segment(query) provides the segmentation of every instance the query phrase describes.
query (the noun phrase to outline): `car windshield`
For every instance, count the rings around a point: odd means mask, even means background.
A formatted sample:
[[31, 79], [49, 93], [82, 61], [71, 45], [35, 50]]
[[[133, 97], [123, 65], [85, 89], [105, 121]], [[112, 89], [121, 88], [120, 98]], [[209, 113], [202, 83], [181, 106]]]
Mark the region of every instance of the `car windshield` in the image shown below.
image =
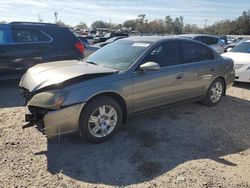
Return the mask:
[[143, 53], [149, 47], [151, 43], [149, 42], [139, 42], [124, 40], [120, 40], [104, 47], [100, 49], [88, 57], [83, 60], [86, 62], [88, 62], [96, 64], [101, 66], [113, 68], [119, 70], [124, 70], [129, 68]]
[[250, 53], [250, 39], [249, 41], [243, 42], [240, 44], [234, 47], [231, 51], [232, 52], [237, 52], [246, 53]]

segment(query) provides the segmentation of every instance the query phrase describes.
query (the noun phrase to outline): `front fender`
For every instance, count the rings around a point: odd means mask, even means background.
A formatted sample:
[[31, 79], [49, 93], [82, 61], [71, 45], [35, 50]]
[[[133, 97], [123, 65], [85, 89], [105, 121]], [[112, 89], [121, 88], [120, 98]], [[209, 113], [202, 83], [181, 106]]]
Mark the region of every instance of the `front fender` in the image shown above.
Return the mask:
[[87, 85], [71, 90], [69, 94], [64, 102], [63, 106], [69, 106], [73, 104], [84, 103], [85, 103], [94, 97], [101, 94], [106, 93], [112, 93], [116, 94], [120, 96], [124, 99], [128, 112], [131, 110], [132, 106], [132, 90], [133, 88], [132, 83], [132, 79], [121, 79], [123, 80], [118, 80], [107, 83], [104, 83], [86, 86]]

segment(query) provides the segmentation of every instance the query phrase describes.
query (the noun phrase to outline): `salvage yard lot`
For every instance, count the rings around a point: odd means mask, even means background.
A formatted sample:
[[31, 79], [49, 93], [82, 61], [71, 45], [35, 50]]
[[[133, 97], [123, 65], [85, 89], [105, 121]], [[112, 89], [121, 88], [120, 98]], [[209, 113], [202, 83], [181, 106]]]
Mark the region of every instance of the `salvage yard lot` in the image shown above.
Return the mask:
[[24, 123], [24, 108], [15, 83], [1, 83], [0, 90], [0, 187], [40, 187], [44, 186], [51, 187], [106, 187], [110, 186], [149, 187], [250, 187], [250, 84], [236, 84], [228, 90], [228, 94], [217, 107], [206, 107], [197, 103], [185, 104], [136, 116], [129, 119], [128, 124], [122, 127], [114, 138], [104, 144], [92, 145], [84, 142], [77, 136], [73, 135], [61, 137], [60, 141], [57, 139], [49, 140], [33, 127], [25, 130], [21, 128]]

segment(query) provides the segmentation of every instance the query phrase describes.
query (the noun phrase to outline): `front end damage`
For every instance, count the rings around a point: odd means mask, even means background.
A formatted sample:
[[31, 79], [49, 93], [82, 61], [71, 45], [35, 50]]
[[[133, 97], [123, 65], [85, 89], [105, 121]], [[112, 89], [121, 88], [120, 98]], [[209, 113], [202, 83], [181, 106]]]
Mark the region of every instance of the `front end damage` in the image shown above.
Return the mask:
[[83, 103], [81, 104], [77, 104], [57, 110], [50, 110], [37, 107], [33, 107], [27, 106], [26, 109], [25, 117], [25, 121], [37, 127], [37, 129], [46, 135], [50, 138], [73, 132], [77, 132], [79, 128], [79, 119], [81, 111], [84, 105]]
[[[44, 133], [49, 137], [54, 137], [54, 136], [68, 133], [78, 131], [79, 127], [79, 118], [84, 105], [84, 99], [78, 99], [77, 95], [70, 96], [71, 90], [66, 88], [69, 86], [90, 80], [117, 73], [117, 70], [110, 68], [100, 66], [86, 63], [74, 60], [67, 61], [63, 61], [53, 62], [35, 65], [26, 72], [21, 79], [19, 85], [26, 103], [26, 112], [25, 119], [30, 125], [23, 128], [28, 127], [31, 125], [35, 125]], [[68, 101], [64, 103], [67, 97]]]
[[49, 96], [47, 92], [43, 92], [36, 94], [28, 93], [28, 91], [24, 89], [22, 92], [27, 104], [25, 111], [25, 120], [28, 124], [22, 127], [27, 128], [35, 125], [37, 129], [50, 138], [73, 132], [77, 132], [79, 128], [79, 118], [82, 110], [84, 106], [84, 103], [73, 104], [69, 106], [63, 106], [62, 103], [63, 103], [62, 99], [63, 95], [57, 91], [48, 92], [54, 94]]

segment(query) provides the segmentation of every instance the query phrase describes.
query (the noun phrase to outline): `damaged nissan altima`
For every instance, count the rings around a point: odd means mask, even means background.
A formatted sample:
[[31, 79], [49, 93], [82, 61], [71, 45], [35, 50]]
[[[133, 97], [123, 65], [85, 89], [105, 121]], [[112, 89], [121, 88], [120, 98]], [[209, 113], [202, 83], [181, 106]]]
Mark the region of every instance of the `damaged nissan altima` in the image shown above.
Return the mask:
[[186, 39], [176, 38], [158, 37], [131, 37], [112, 43], [97, 51], [82, 61], [71, 60], [40, 64], [30, 68], [23, 76], [19, 85], [27, 104], [25, 117], [26, 121], [35, 125], [50, 138], [64, 134], [73, 132], [77, 132], [84, 139], [92, 143], [101, 143], [111, 138], [115, 133], [120, 125], [127, 120], [127, 117], [135, 113], [166, 105], [184, 101], [200, 101], [209, 106], [213, 106], [217, 104], [225, 94], [227, 88], [231, 86], [234, 81], [234, 67], [232, 59], [226, 59], [217, 54], [214, 50], [199, 42]]

